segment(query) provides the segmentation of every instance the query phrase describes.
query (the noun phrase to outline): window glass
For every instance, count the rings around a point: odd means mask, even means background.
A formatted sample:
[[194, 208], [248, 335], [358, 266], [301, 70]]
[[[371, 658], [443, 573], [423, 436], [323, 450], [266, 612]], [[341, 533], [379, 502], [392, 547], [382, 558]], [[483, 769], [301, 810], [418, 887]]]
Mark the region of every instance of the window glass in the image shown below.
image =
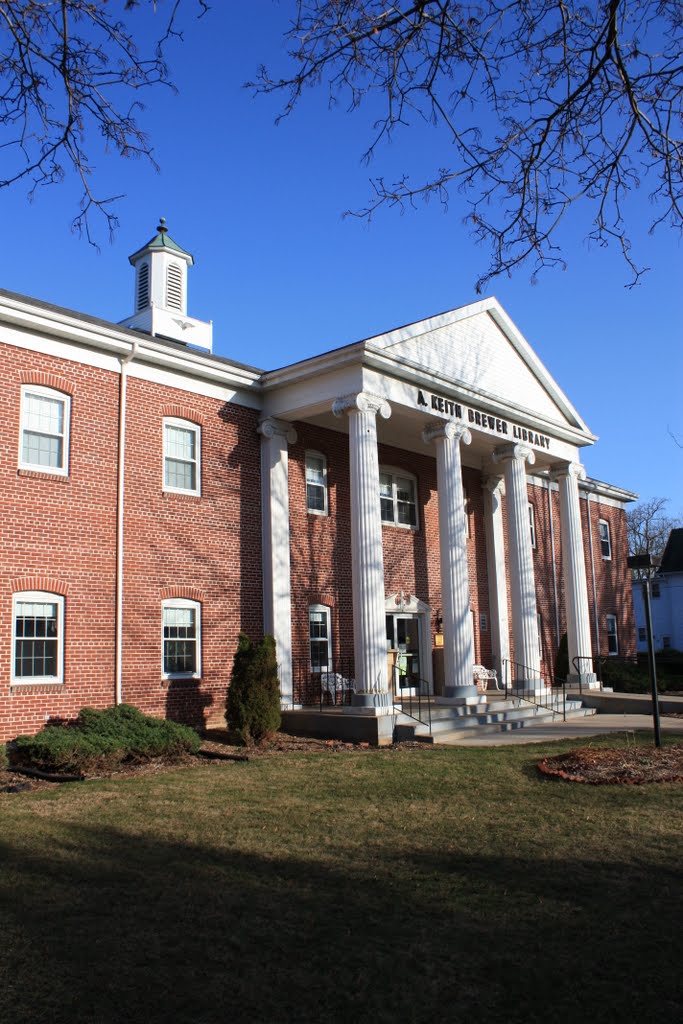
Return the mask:
[[601, 552], [602, 558], [607, 560], [611, 558], [610, 528], [608, 522], [604, 520], [598, 520]]
[[606, 617], [607, 630], [608, 650], [608, 655], [618, 655], [617, 618], [612, 614], [608, 614]]
[[660, 598], [661, 594], [660, 583], [659, 581], [652, 581], [651, 586], [651, 594], [652, 598]]
[[531, 546], [534, 550], [536, 547], [535, 523], [534, 516], [534, 505], [530, 502], [528, 504], [528, 511], [530, 531], [531, 542]]
[[199, 427], [193, 424], [167, 420], [164, 425], [164, 488], [172, 490], [198, 493], [199, 439]]
[[638, 627], [638, 638], [639, 642], [644, 642], [647, 640], [646, 627]]
[[68, 402], [67, 397], [46, 389], [32, 389], [23, 389], [21, 445], [20, 464], [24, 466], [55, 472], [64, 472], [66, 467], [66, 426]]
[[392, 473], [384, 470], [379, 473], [381, 517], [383, 522], [392, 524], [412, 527], [417, 525], [416, 490], [416, 483], [414, 478]]
[[180, 602], [163, 605], [163, 675], [195, 675], [199, 672], [198, 643], [198, 620], [199, 606], [195, 603]]
[[330, 650], [331, 646], [330, 623], [330, 615], [329, 608], [322, 606], [310, 606], [309, 611], [309, 628], [310, 662], [312, 672], [328, 672], [330, 667]]
[[13, 678], [20, 681], [34, 681], [61, 682], [63, 597], [38, 592], [17, 595], [14, 600], [13, 627], [14, 656], [13, 661]]
[[305, 459], [306, 477], [306, 506], [308, 512], [327, 513], [327, 481], [326, 460], [323, 455], [308, 452]]

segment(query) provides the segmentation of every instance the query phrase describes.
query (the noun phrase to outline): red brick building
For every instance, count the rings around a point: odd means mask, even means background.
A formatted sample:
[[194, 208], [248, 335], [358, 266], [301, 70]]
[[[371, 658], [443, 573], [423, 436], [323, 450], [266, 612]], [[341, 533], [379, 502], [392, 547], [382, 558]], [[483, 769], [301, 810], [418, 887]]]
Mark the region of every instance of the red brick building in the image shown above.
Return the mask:
[[583, 477], [578, 455], [596, 440], [496, 301], [489, 299], [269, 373], [211, 354], [211, 326], [187, 316], [187, 271], [193, 259], [172, 241], [162, 223], [157, 235], [133, 257], [136, 312], [121, 326], [0, 291], [0, 430], [0, 739], [38, 730], [48, 719], [73, 717], [83, 705], [102, 707], [119, 701], [198, 725], [221, 717], [239, 631], [276, 636], [284, 707], [319, 701], [321, 682], [333, 679], [363, 713], [383, 714], [398, 688], [434, 693], [455, 703], [473, 697], [473, 665], [492, 667], [516, 686], [539, 692], [548, 684], [561, 635], [567, 632], [571, 675], [592, 686], [595, 655], [635, 653], [624, 509], [631, 493]]

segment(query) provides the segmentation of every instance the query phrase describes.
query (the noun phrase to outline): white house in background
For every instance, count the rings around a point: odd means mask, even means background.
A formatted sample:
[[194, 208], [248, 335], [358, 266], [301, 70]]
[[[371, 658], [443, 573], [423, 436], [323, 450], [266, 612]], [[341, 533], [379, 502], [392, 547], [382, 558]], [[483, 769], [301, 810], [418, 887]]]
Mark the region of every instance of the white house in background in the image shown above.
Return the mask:
[[[659, 572], [651, 584], [651, 612], [655, 650], [659, 651], [671, 649], [683, 651], [683, 527], [671, 530], [662, 559]], [[647, 640], [644, 607], [641, 582], [633, 582], [633, 600], [638, 652], [647, 652]]]

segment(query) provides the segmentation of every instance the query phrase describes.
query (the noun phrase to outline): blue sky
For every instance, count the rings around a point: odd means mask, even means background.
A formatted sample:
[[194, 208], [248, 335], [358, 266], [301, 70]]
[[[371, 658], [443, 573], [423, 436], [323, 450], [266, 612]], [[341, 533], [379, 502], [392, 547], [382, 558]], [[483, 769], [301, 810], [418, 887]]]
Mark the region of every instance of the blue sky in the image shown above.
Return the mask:
[[[133, 276], [126, 258], [153, 234], [160, 215], [166, 216], [171, 236], [195, 255], [196, 265], [190, 271], [188, 313], [214, 322], [214, 351], [268, 369], [476, 300], [474, 284], [488, 264], [486, 251], [475, 245], [462, 223], [464, 208], [455, 196], [447, 213], [436, 203], [409, 212], [381, 211], [370, 225], [341, 214], [362, 207], [370, 195], [369, 176], [383, 174], [393, 180], [405, 169], [436, 168], [449, 162], [442, 135], [418, 123], [377, 153], [370, 168], [360, 160], [370, 137], [370, 112], [329, 111], [323, 91], [306, 95], [297, 112], [277, 127], [273, 124], [280, 105], [275, 98], [255, 98], [243, 85], [262, 63], [285, 69], [282, 34], [295, 0], [250, 0], [249, 4], [216, 3], [208, 17], [185, 25], [185, 41], [169, 50], [177, 95], [166, 89], [147, 93], [141, 121], [151, 134], [160, 174], [141, 161], [124, 161], [92, 149], [101, 192], [126, 195], [117, 208], [121, 224], [112, 245], [100, 226], [101, 252], [69, 232], [78, 197], [75, 181], [44, 189], [30, 205], [21, 190], [0, 192], [0, 209], [6, 242], [0, 257], [0, 286], [116, 321], [132, 313]], [[592, 248], [582, 241], [586, 215], [581, 212], [561, 236], [569, 269], [545, 271], [534, 286], [524, 266], [510, 279], [497, 279], [485, 293], [496, 296], [600, 440], [583, 458], [589, 474], [640, 493], [643, 498], [662, 495], [671, 499], [670, 512], [683, 514], [683, 452], [667, 433], [671, 429], [683, 443], [683, 327], [680, 298], [683, 249], [679, 238], [666, 229], [648, 236], [650, 207], [645, 187], [628, 204], [639, 261], [652, 268], [637, 288], [627, 290], [628, 273], [616, 250]], [[135, 30], [142, 46], [154, 28], [154, 17], [141, 10]]]

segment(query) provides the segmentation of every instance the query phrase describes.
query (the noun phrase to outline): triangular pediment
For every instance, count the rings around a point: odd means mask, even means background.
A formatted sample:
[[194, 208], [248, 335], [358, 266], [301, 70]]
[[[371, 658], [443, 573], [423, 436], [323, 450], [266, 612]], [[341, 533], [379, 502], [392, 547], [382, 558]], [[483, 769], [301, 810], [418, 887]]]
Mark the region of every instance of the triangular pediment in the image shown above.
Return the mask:
[[492, 298], [368, 339], [366, 344], [394, 359], [439, 375], [445, 381], [487, 399], [514, 405], [520, 409], [564, 427], [568, 426], [590, 433], [584, 422], [497, 301]]

